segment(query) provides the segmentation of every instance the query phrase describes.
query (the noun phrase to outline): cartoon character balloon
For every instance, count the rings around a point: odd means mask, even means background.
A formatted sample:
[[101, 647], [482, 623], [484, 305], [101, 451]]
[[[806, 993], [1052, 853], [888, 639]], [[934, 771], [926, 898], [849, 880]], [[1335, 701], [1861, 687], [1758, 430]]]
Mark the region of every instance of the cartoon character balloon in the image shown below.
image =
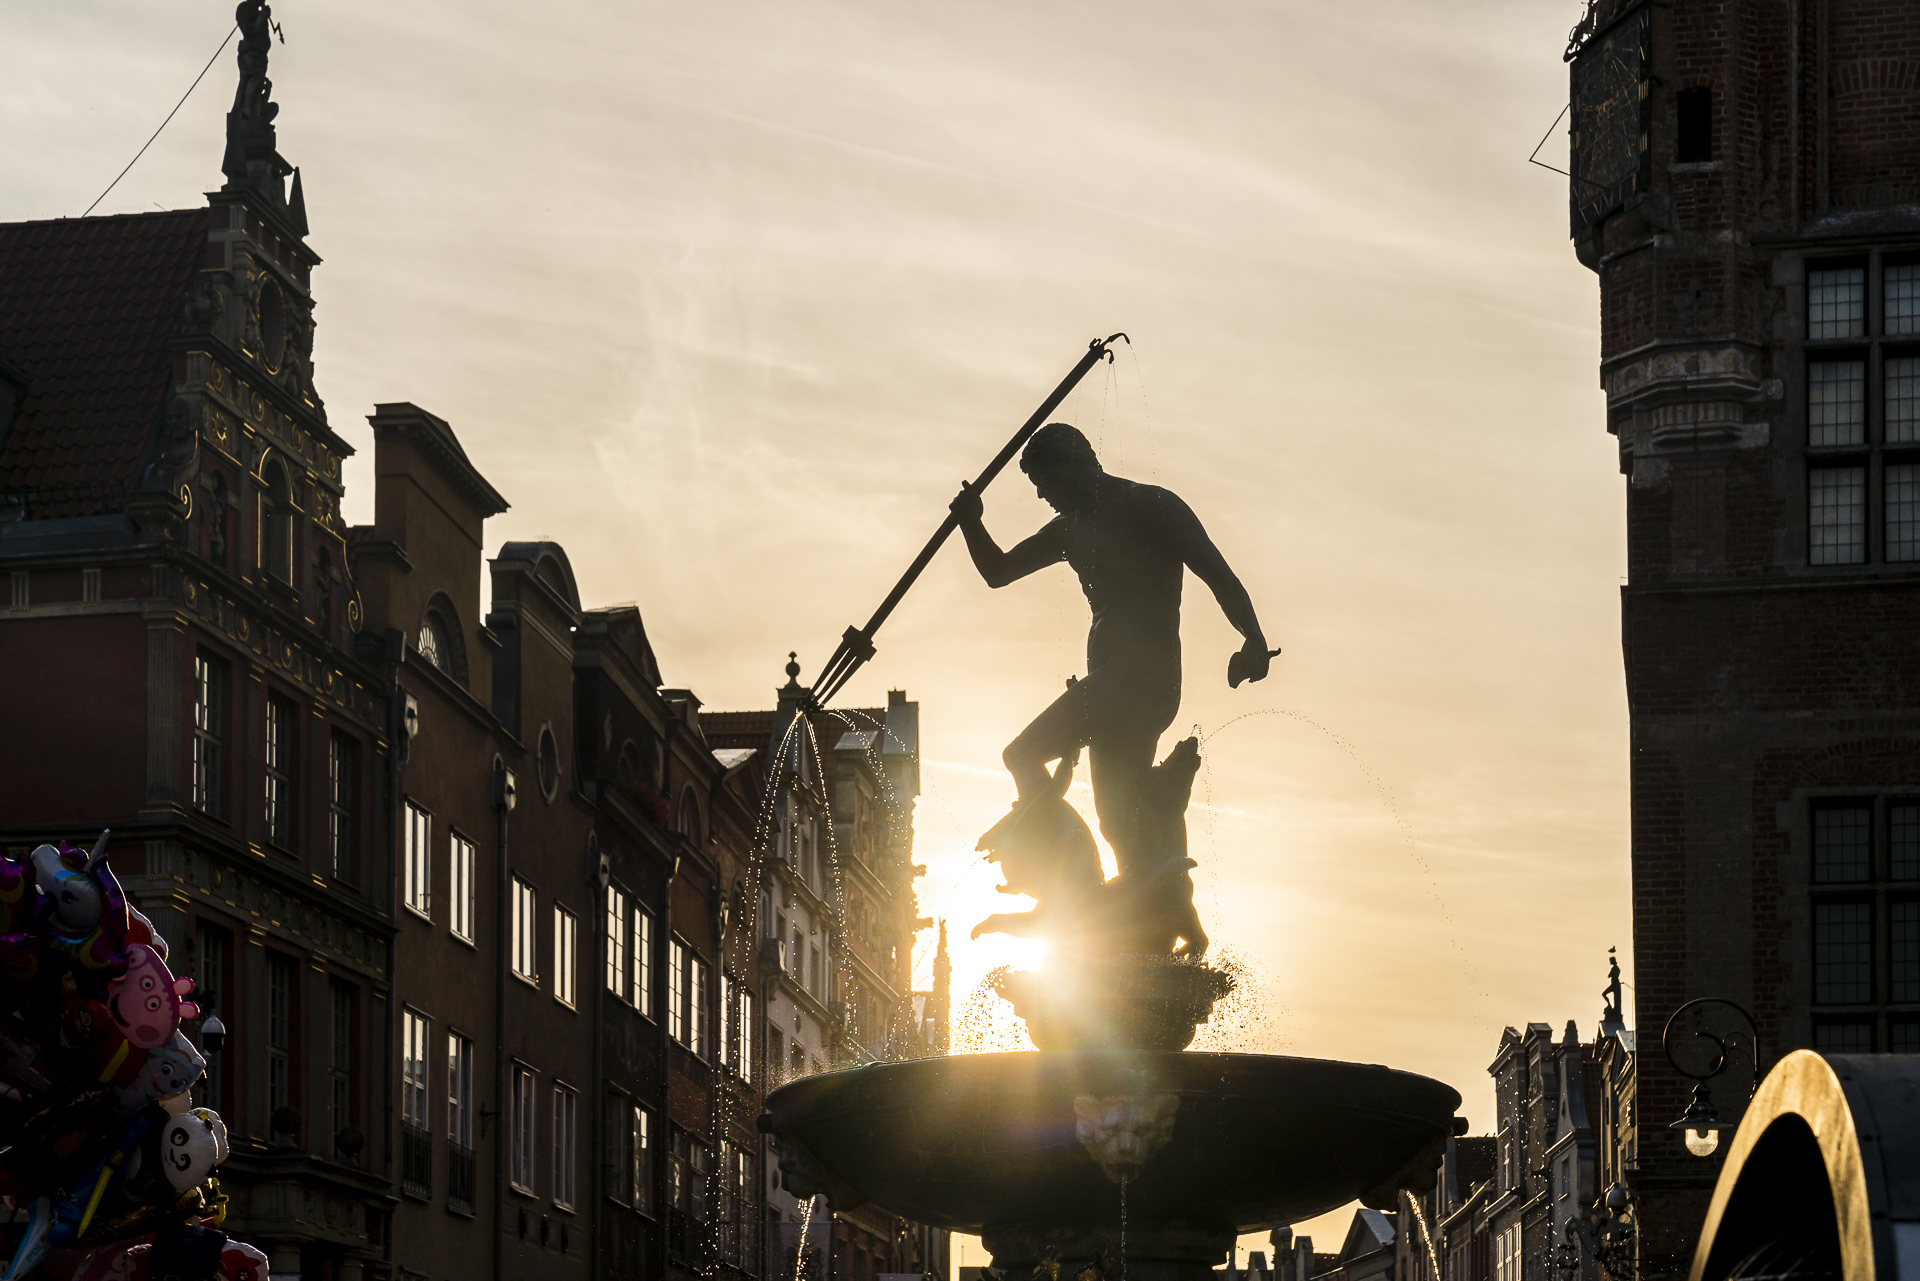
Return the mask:
[[171, 1042], [182, 1018], [198, 1018], [198, 1006], [183, 999], [194, 991], [194, 979], [186, 977], [174, 978], [158, 951], [145, 944], [135, 944], [128, 948], [126, 973], [108, 985], [107, 1005], [127, 1040], [140, 1049], [151, 1050]]

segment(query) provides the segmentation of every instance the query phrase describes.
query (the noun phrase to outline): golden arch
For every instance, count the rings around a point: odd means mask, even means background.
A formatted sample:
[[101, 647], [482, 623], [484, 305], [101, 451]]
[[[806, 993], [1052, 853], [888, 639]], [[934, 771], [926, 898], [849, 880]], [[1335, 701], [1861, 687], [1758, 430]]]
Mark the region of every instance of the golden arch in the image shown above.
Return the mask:
[[1888, 1172], [1881, 1158], [1886, 1139], [1874, 1121], [1876, 1097], [1884, 1108], [1920, 1083], [1920, 1060], [1910, 1056], [1824, 1055], [1801, 1049], [1785, 1057], [1762, 1081], [1731, 1143], [1703, 1225], [1687, 1281], [1729, 1281], [1755, 1253], [1795, 1231], [1804, 1232], [1804, 1247], [1832, 1251], [1839, 1281], [1872, 1281], [1899, 1276], [1893, 1226], [1884, 1215], [1889, 1203]]

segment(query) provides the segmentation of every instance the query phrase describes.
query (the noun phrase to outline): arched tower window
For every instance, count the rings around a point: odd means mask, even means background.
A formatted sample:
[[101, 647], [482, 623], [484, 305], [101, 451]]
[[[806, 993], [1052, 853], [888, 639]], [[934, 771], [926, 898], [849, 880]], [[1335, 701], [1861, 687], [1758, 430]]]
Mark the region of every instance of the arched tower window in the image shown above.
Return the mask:
[[435, 593], [422, 615], [414, 646], [420, 656], [433, 666], [463, 686], [467, 683], [467, 667], [464, 649], [464, 635], [460, 627], [457, 614], [445, 593]]
[[290, 483], [285, 469], [276, 459], [268, 463], [262, 472], [261, 515], [259, 533], [259, 566], [284, 583], [292, 584], [292, 534], [293, 512]]

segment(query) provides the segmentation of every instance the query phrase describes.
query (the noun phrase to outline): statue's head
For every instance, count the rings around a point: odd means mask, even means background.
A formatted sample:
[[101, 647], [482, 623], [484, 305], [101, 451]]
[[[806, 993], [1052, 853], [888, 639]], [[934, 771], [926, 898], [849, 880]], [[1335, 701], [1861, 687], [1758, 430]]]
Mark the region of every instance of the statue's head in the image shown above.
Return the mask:
[[1058, 512], [1065, 514], [1089, 505], [1094, 497], [1102, 470], [1091, 444], [1077, 428], [1060, 421], [1042, 426], [1027, 443], [1019, 463], [1034, 484], [1038, 495]]

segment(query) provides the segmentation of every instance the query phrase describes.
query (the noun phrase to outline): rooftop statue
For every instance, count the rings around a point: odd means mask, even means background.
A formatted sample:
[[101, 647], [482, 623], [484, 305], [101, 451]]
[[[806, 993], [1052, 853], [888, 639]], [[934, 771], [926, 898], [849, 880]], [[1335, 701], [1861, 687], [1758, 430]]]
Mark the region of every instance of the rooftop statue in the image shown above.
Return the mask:
[[[1199, 759], [1197, 741], [1189, 737], [1156, 766], [1158, 742], [1179, 711], [1182, 677], [1179, 619], [1184, 572], [1189, 569], [1206, 585], [1245, 642], [1226, 665], [1229, 686], [1265, 678], [1272, 656], [1247, 592], [1188, 505], [1170, 491], [1105, 473], [1085, 435], [1064, 422], [1042, 426], [1027, 444], [1019, 463], [1056, 518], [1010, 549], [1002, 550], [984, 526], [980, 494], [967, 484], [951, 505], [974, 564], [988, 585], [997, 589], [1064, 560], [1075, 571], [1092, 611], [1086, 670], [1006, 748], [1003, 759], [1018, 789], [1013, 811], [980, 841], [1005, 867], [1008, 892], [1031, 893], [1042, 902], [1033, 914], [991, 917], [974, 931], [1039, 932], [1088, 953], [1156, 953], [1198, 958], [1209, 943], [1193, 909], [1184, 816]], [[1095, 812], [1118, 865], [1118, 879], [1101, 887], [1098, 857], [1090, 835], [1064, 800], [1067, 782], [1082, 747], [1088, 749]]]

